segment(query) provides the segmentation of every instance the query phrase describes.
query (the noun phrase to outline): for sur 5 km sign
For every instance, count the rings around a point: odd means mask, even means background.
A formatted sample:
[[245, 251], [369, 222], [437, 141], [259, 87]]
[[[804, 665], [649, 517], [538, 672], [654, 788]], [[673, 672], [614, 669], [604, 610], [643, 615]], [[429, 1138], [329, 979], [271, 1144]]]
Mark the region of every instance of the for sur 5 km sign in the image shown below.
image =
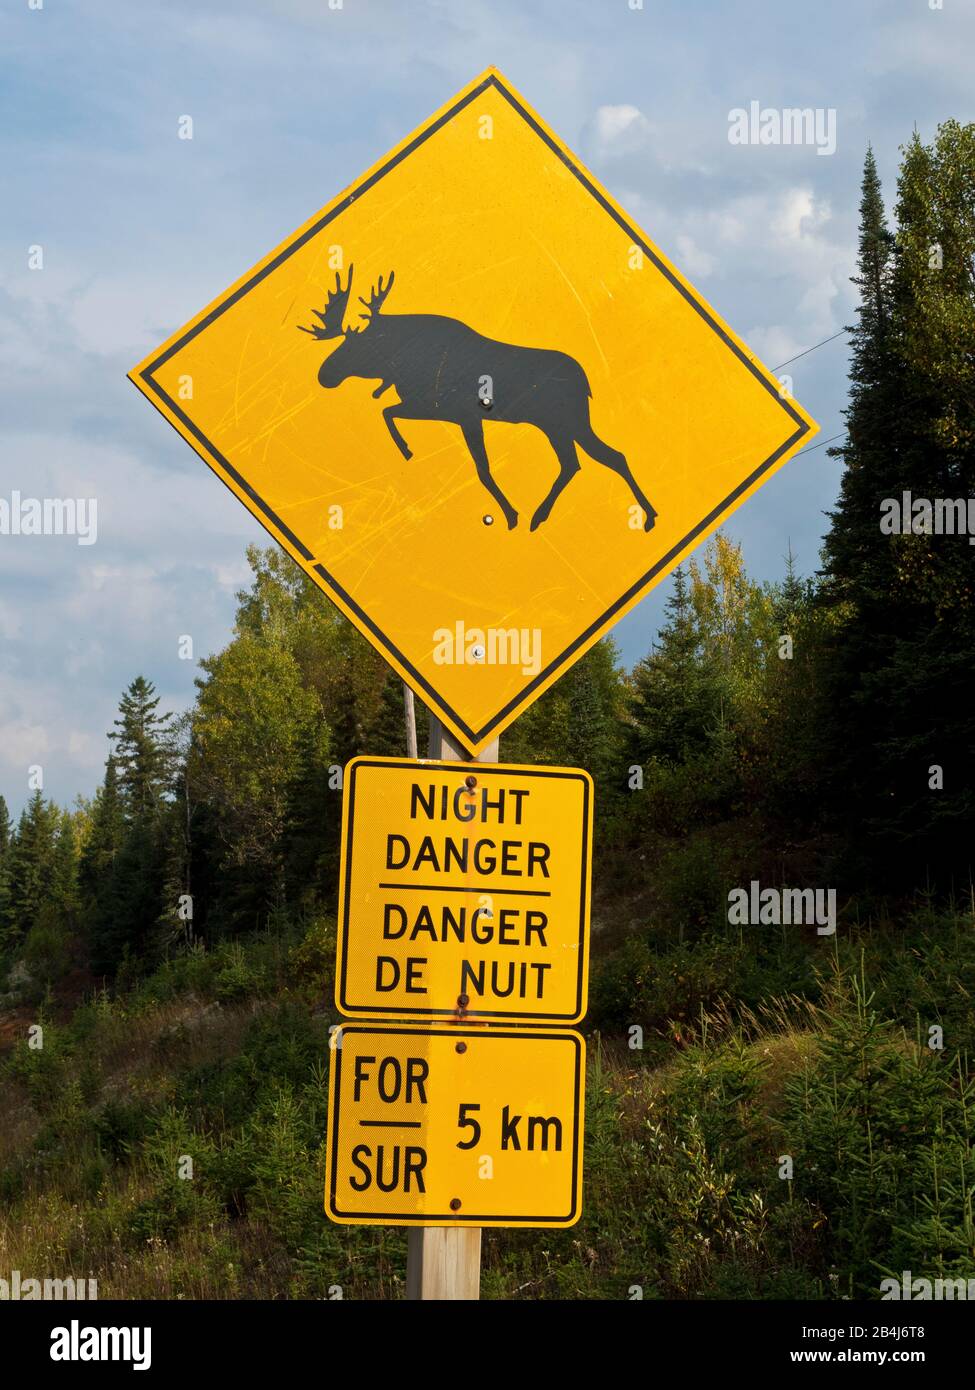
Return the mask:
[[586, 1012], [593, 791], [591, 778], [583, 770], [472, 763], [420, 762], [363, 757], [349, 763], [345, 778], [336, 990], [338, 1010], [350, 1016], [439, 1017], [567, 1023], [579, 1021]]
[[376, 1224], [564, 1227], [574, 1225], [581, 1213], [584, 1041], [574, 1032], [348, 1023], [333, 1034], [328, 1126], [325, 1207], [334, 1222]]

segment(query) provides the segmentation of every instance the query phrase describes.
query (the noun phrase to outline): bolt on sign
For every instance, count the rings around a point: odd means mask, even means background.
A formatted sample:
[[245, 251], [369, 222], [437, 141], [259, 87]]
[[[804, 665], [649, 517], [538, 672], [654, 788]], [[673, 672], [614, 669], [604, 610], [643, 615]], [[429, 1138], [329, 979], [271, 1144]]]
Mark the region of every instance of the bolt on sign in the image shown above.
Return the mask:
[[573, 1226], [581, 1213], [584, 1040], [575, 1032], [347, 1023], [333, 1033], [328, 1121], [325, 1207], [329, 1216], [338, 1223], [559, 1227]]
[[583, 1018], [587, 1000], [593, 789], [591, 778], [583, 770], [360, 757], [350, 762], [345, 773], [336, 983], [336, 1005], [344, 1015], [471, 1019], [566, 1024]]
[[131, 371], [132, 381], [472, 752], [480, 751], [812, 436], [817, 425], [502, 76], [490, 68]]

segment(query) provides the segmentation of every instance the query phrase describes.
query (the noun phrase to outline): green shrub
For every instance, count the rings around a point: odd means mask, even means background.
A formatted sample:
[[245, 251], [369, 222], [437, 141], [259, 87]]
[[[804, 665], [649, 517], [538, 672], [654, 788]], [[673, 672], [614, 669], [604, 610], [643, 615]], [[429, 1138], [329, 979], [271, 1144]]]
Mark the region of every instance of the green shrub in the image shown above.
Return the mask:
[[289, 975], [296, 984], [308, 986], [312, 993], [329, 997], [334, 986], [334, 970], [336, 950], [336, 923], [334, 918], [318, 915], [312, 919], [300, 943], [292, 948], [289, 955]]
[[216, 972], [213, 979], [213, 991], [220, 1001], [232, 1001], [261, 993], [267, 984], [264, 970], [249, 960], [241, 943], [235, 941], [224, 947], [219, 948], [216, 957]]
[[48, 904], [41, 908], [26, 937], [23, 948], [23, 959], [37, 989], [42, 991], [56, 982], [66, 974], [71, 965], [73, 937], [68, 923], [61, 918], [53, 905]]
[[975, 1271], [975, 1243], [971, 1215], [971, 1193], [975, 1184], [971, 1121], [975, 1087], [957, 1059], [922, 1048], [878, 1014], [864, 976], [841, 974], [833, 983], [829, 997], [830, 1028], [819, 1036], [803, 1070], [789, 1080], [784, 1128], [792, 1139], [795, 1156], [795, 1190], [822, 1211], [826, 1254], [844, 1292], [861, 1297], [877, 1297], [880, 1267], [911, 1268], [916, 1275], [960, 1257]]
[[[141, 1145], [140, 1158], [152, 1185], [150, 1194], [138, 1202], [128, 1215], [126, 1230], [136, 1243], [156, 1240], [171, 1242], [184, 1227], [204, 1228], [218, 1218], [218, 1206], [206, 1183], [213, 1151], [211, 1141], [192, 1126], [186, 1112], [170, 1106], [160, 1117]], [[193, 1163], [191, 1176], [187, 1159]]]

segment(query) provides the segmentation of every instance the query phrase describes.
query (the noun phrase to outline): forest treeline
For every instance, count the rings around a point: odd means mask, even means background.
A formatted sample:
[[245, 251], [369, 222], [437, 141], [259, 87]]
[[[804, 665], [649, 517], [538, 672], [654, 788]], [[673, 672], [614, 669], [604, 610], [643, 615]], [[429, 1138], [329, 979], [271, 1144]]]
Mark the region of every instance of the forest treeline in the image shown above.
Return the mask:
[[[929, 146], [915, 136], [905, 150], [897, 193], [895, 230], [888, 226], [873, 155], [867, 156], [861, 197], [857, 322], [851, 326], [851, 373], [842, 487], [815, 578], [799, 578], [788, 555], [780, 584], [757, 584], [746, 575], [738, 546], [720, 534], [677, 575], [657, 642], [632, 671], [623, 671], [611, 639], [592, 649], [501, 738], [501, 760], [585, 766], [597, 783], [597, 888], [605, 893], [647, 888], [664, 912], [691, 932], [714, 920], [731, 885], [757, 878], [770, 884], [830, 885], [859, 909], [917, 890], [964, 897], [970, 891], [975, 800], [975, 553], [966, 535], [938, 535], [921, 519], [908, 534], [889, 535], [881, 523], [883, 499], [956, 499], [975, 495], [974, 128], [948, 122]], [[222, 652], [203, 661], [195, 707], [178, 718], [162, 713], [151, 681], [139, 675], [122, 696], [102, 785], [94, 798], [62, 809], [35, 792], [15, 827], [0, 799], [0, 942], [7, 961], [20, 953], [43, 977], [56, 973], [80, 941], [94, 974], [144, 969], [189, 940], [214, 940], [331, 903], [335, 894], [342, 766], [357, 753], [406, 755], [401, 682], [293, 563], [278, 550], [250, 551], [253, 582], [240, 596], [233, 639]]]

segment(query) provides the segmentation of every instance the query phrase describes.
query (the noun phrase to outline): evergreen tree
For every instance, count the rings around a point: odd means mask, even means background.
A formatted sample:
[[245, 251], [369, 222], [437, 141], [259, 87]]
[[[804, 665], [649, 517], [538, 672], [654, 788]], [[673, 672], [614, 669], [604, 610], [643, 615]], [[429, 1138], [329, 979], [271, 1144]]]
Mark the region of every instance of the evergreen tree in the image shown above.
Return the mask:
[[679, 566], [673, 577], [673, 588], [665, 607], [665, 620], [653, 650], [639, 662], [633, 673], [629, 710], [633, 730], [631, 751], [636, 763], [644, 764], [654, 760], [684, 764], [706, 749], [720, 710], [721, 682], [717, 670], [704, 658], [702, 625], [692, 599], [685, 570]]
[[130, 819], [157, 816], [172, 777], [171, 716], [156, 713], [160, 700], [153, 684], [140, 675], [130, 685], [120, 701], [119, 717], [114, 720], [115, 732], [108, 734], [115, 744], [115, 759], [119, 785]]
[[[369, 753], [379, 756], [407, 757], [407, 748], [404, 685], [401, 677], [390, 668], [381, 687], [379, 709], [366, 738]], [[415, 699], [418, 754], [422, 756], [426, 753], [427, 730], [423, 717], [424, 712], [422, 704]]]
[[92, 805], [90, 831], [81, 857], [79, 877], [89, 936], [89, 951], [92, 967], [98, 973], [111, 973], [121, 958], [125, 936], [126, 910], [119, 870], [119, 864], [126, 833], [126, 825], [114, 753], [110, 754], [106, 764], [105, 777]]
[[12, 824], [5, 799], [0, 795], [0, 951], [3, 946], [12, 927], [11, 908], [11, 866], [12, 844]]
[[611, 785], [618, 784], [621, 765], [620, 738], [620, 716], [624, 699], [624, 687], [618, 663], [618, 650], [612, 638], [606, 638], [594, 646], [567, 674], [565, 679], [568, 713], [565, 735], [565, 752], [569, 766], [585, 767], [595, 779], [602, 801], [608, 795]]
[[339, 788], [330, 786], [331, 732], [321, 716], [309, 718], [298, 730], [295, 771], [289, 787], [287, 817], [283, 835], [287, 900], [311, 909], [334, 892], [334, 875], [337, 871], [342, 799]]
[[205, 900], [197, 890], [194, 872], [194, 843], [197, 817], [189, 771], [189, 756], [192, 734], [192, 713], [186, 712], [174, 720], [172, 727], [172, 750], [174, 758], [173, 800], [166, 818], [166, 829], [162, 852], [163, 866], [162, 897], [156, 937], [163, 954], [174, 944], [185, 945], [191, 943], [202, 930], [205, 919]]
[[865, 168], [861, 217], [858, 323], [853, 334], [848, 440], [841, 453], [847, 467], [824, 549], [823, 597], [833, 616], [827, 670], [830, 696], [823, 728], [824, 753], [832, 776], [832, 810], [859, 858], [849, 866], [884, 888], [911, 879], [967, 880], [975, 771], [975, 718], [971, 705], [975, 557], [965, 537], [931, 534], [931, 525], [904, 517], [913, 534], [888, 534], [881, 530], [881, 503], [908, 492], [929, 502], [975, 495], [975, 301], [971, 271], [975, 245], [975, 215], [970, 192], [975, 174], [975, 128], [946, 124], [930, 148], [915, 135], [905, 151], [898, 186], [896, 240], [887, 231], [872, 156]]
[[38, 919], [43, 908], [54, 899], [55, 836], [59, 813], [53, 803], [45, 801], [40, 790], [35, 791], [20, 817], [10, 852], [10, 907], [12, 934], [15, 939], [23, 939]]
[[599, 795], [603, 798], [617, 781], [621, 765], [620, 740], [620, 718], [624, 700], [624, 678], [618, 664], [618, 651], [612, 639], [604, 639], [588, 651], [502, 735], [500, 754], [503, 761], [547, 763], [582, 767], [591, 773], [599, 785]]
[[74, 817], [66, 810], [60, 812], [58, 817], [52, 867], [52, 900], [62, 924], [73, 925], [79, 903], [78, 894], [78, 879], [79, 859]]
[[174, 755], [170, 715], [158, 715], [159, 699], [152, 684], [140, 675], [130, 684], [120, 700], [119, 715], [109, 736], [115, 746], [106, 768], [106, 780], [93, 812], [93, 822], [85, 857], [83, 877], [91, 892], [88, 915], [92, 964], [100, 972], [113, 973], [126, 956], [142, 965], [155, 949], [154, 931], [163, 907], [162, 896], [168, 843]]
[[877, 758], [871, 752], [878, 713], [866, 693], [871, 674], [883, 664], [890, 626], [889, 611], [893, 571], [891, 546], [879, 529], [879, 502], [896, 488], [899, 469], [894, 459], [902, 442], [899, 414], [898, 366], [891, 320], [894, 239], [888, 227], [873, 152], [867, 151], [861, 190], [858, 274], [852, 279], [859, 291], [857, 322], [849, 328], [851, 346], [849, 404], [846, 411], [847, 437], [843, 447], [829, 451], [845, 462], [837, 507], [830, 515], [830, 529], [824, 541], [822, 599], [835, 615], [826, 674], [829, 691], [822, 734], [831, 816], [838, 822], [849, 845], [859, 842], [854, 827], [878, 809]]
[[772, 600], [772, 610], [776, 623], [784, 633], [789, 622], [802, 613], [807, 607], [813, 592], [811, 583], [802, 579], [797, 571], [795, 558], [790, 543], [786, 558], [786, 574], [784, 580], [774, 588]]
[[884, 209], [881, 185], [872, 148], [867, 151], [861, 188], [858, 273], [851, 281], [860, 290], [856, 324], [846, 326], [851, 347], [849, 401], [846, 411], [847, 437], [845, 444], [828, 452], [845, 463], [838, 508], [831, 514], [831, 528], [824, 544], [827, 586], [834, 601], [848, 596], [852, 586], [862, 581], [864, 567], [871, 568], [878, 555], [877, 537], [876, 474], [884, 452], [897, 442], [892, 436], [892, 414], [896, 401], [891, 329], [891, 283], [894, 243]]

